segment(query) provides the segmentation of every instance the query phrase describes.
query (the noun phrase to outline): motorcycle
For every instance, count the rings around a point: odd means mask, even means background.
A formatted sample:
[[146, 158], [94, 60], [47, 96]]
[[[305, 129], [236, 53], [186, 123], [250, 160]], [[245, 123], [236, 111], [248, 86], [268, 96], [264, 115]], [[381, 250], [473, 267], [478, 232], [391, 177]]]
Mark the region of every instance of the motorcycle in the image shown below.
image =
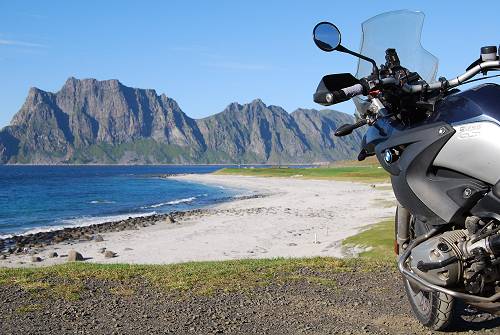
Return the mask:
[[[362, 142], [359, 160], [375, 155], [381, 165], [390, 175], [393, 190], [398, 203], [395, 218], [395, 247], [398, 268], [403, 277], [405, 291], [414, 314], [423, 325], [440, 331], [450, 325], [459, 306], [458, 302], [500, 316], [500, 85], [488, 83], [461, 91], [456, 87], [475, 81], [500, 76], [491, 73], [500, 70], [500, 57], [496, 46], [483, 46], [479, 56], [460, 76], [449, 79], [442, 77], [435, 81], [438, 60], [419, 44], [425, 14], [420, 12], [398, 11], [378, 15], [362, 24], [362, 41], [360, 54], [342, 46], [340, 30], [330, 22], [319, 22], [313, 29], [313, 41], [323, 52], [337, 51], [359, 57], [357, 76], [348, 73], [332, 74], [323, 77], [313, 97], [315, 102], [327, 107], [353, 98], [357, 109], [357, 123], [341, 125], [336, 131], [335, 136], [346, 136], [358, 128], [369, 125]], [[475, 78], [480, 73], [483, 77]]]

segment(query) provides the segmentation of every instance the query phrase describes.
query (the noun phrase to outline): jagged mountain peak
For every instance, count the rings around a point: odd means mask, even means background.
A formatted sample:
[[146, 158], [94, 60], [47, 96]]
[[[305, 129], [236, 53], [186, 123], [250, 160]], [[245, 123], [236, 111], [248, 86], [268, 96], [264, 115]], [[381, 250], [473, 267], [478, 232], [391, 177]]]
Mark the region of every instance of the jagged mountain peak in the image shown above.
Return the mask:
[[121, 92], [121, 94], [127, 94], [139, 90], [144, 92], [152, 96], [157, 96], [156, 90], [152, 89], [139, 89], [131, 87], [125, 85], [117, 79], [100, 80], [93, 78], [86, 78], [80, 79], [73, 77], [69, 77], [61, 88], [56, 94], [83, 92], [86, 94], [88, 92], [92, 92], [95, 94], [106, 90], [117, 91]]
[[236, 101], [232, 102], [226, 106], [226, 107], [223, 111], [233, 110], [234, 111], [242, 111], [249, 107], [249, 106], [266, 108], [265, 107], [267, 106], [259, 99], [255, 99], [249, 102], [241, 103]]
[[33, 96], [37, 94], [44, 93], [48, 93], [36, 87], [30, 87], [28, 94], [28, 97]]
[[117, 79], [112, 79], [100, 80], [93, 78], [85, 78], [79, 79], [72, 76], [66, 80], [66, 81], [62, 88], [63, 88], [81, 85], [100, 85], [105, 86], [116, 87], [125, 86]]
[[25, 103], [32, 103], [34, 104], [52, 98], [54, 95], [54, 93], [45, 91], [40, 89], [36, 87], [31, 87], [29, 90]]
[[249, 105], [263, 107], [261, 108], [266, 108], [267, 106], [260, 98], [256, 98], [252, 100], [249, 104]]

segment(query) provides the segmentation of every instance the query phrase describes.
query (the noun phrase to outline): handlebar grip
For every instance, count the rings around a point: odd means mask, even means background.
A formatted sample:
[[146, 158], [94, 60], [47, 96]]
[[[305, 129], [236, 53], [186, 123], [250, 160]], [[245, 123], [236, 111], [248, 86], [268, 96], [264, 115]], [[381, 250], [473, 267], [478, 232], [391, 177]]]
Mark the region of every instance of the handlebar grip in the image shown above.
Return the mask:
[[345, 124], [341, 126], [335, 131], [334, 135], [338, 137], [340, 137], [348, 135], [352, 133], [352, 131], [367, 124], [367, 121], [364, 119], [360, 120], [354, 124]]
[[355, 84], [355, 85], [350, 86], [342, 89], [341, 91], [343, 91], [348, 98], [351, 98], [360, 95], [364, 93], [364, 89], [363, 85], [359, 84]]
[[327, 106], [335, 104], [346, 101], [353, 97], [358, 95], [363, 94], [364, 90], [362, 84], [357, 84], [350, 86], [337, 91], [326, 92], [314, 93], [314, 101], [319, 104]]

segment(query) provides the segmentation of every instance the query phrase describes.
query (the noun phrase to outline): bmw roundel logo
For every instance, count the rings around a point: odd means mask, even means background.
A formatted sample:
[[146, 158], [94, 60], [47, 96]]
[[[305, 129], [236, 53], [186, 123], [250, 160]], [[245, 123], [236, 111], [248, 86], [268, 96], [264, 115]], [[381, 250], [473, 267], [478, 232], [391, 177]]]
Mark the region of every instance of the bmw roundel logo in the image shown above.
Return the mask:
[[393, 162], [393, 155], [391, 151], [392, 150], [386, 150], [384, 154], [384, 158], [385, 162], [390, 164], [391, 163]]

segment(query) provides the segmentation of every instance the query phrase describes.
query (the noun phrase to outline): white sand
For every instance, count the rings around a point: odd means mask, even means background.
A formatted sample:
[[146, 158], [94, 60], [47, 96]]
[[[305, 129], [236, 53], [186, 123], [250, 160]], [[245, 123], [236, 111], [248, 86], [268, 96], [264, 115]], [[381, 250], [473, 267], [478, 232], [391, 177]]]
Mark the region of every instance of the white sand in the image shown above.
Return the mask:
[[[358, 232], [363, 227], [394, 215], [394, 207], [387, 207], [387, 201], [394, 201], [391, 190], [359, 183], [319, 180], [305, 180], [293, 178], [268, 178], [237, 176], [205, 175], [188, 175], [175, 178], [181, 180], [239, 188], [266, 195], [267, 197], [233, 201], [212, 207], [213, 213], [207, 215], [185, 219], [176, 224], [159, 222], [155, 225], [138, 230], [104, 233], [105, 242], [78, 242], [73, 244], [63, 243], [45, 248], [39, 255], [44, 260], [39, 263], [31, 263], [31, 255], [12, 256], [0, 262], [0, 266], [41, 266], [64, 262], [66, 258], [47, 258], [48, 252], [55, 251], [60, 255], [74, 249], [89, 258], [86, 262], [155, 264], [174, 263], [192, 261], [254, 258], [331, 256], [342, 257], [341, 240]], [[107, 260], [98, 250], [104, 247], [115, 252], [119, 255]]]

